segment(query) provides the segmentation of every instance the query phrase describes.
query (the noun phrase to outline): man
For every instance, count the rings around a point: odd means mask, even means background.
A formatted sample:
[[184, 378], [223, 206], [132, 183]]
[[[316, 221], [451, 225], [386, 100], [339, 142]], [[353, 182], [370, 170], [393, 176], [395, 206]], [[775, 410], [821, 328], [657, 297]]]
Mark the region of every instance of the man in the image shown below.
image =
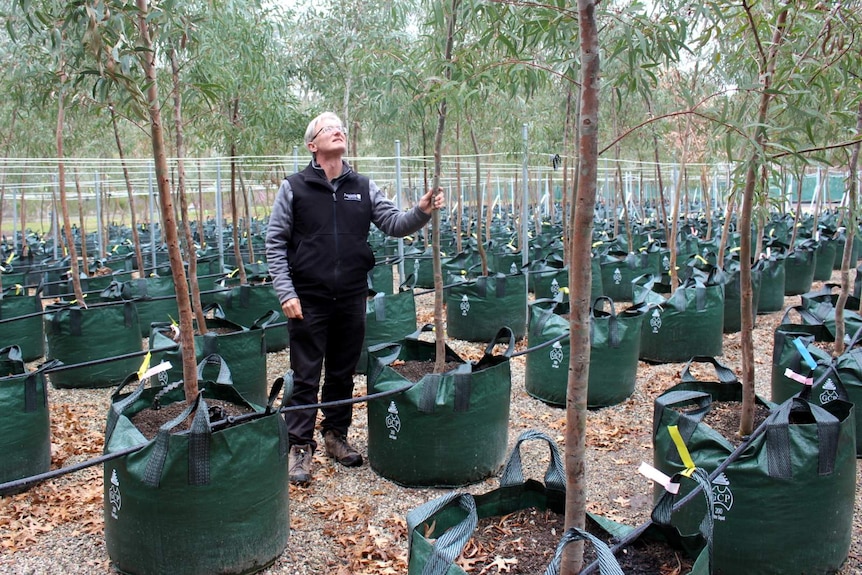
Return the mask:
[[[364, 339], [368, 273], [376, 261], [367, 240], [371, 222], [389, 236], [403, 237], [418, 230], [430, 220], [432, 210], [443, 207], [443, 194], [425, 193], [413, 209], [403, 212], [388, 200], [372, 180], [353, 171], [343, 159], [347, 146], [346, 131], [337, 115], [327, 112], [312, 119], [307, 128], [304, 141], [313, 158], [306, 168], [283, 181], [277, 194], [268, 225], [266, 243], [267, 259], [275, 290], [288, 321], [291, 367], [294, 372], [294, 391], [289, 405], [310, 405], [319, 401], [326, 403], [352, 398], [353, 376]], [[312, 408], [285, 413], [290, 438], [289, 475], [291, 483], [305, 485], [310, 482], [312, 457], [317, 445], [313, 435], [318, 410]], [[352, 405], [323, 408], [321, 427], [326, 453], [345, 467], [362, 465], [362, 456], [346, 440], [352, 417]], [[325, 373], [321, 391], [320, 380], [322, 367]]]

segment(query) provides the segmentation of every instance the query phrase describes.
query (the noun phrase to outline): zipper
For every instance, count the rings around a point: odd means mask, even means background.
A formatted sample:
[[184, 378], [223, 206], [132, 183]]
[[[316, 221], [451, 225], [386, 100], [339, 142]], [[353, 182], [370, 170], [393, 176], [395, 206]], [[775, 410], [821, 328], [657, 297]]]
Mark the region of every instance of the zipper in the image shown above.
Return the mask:
[[333, 232], [335, 251], [335, 263], [333, 271], [333, 285], [337, 290], [339, 285], [340, 255], [338, 230], [337, 211], [337, 189], [334, 189], [332, 193], [333, 207]]

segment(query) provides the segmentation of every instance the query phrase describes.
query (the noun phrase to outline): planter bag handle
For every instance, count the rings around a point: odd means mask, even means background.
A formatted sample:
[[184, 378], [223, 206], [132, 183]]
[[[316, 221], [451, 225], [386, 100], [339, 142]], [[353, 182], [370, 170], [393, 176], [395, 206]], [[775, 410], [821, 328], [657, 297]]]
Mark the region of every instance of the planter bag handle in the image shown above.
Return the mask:
[[277, 311], [273, 310], [268, 310], [254, 321], [250, 328], [251, 330], [256, 329], [264, 329], [264, 330], [278, 319], [279, 319], [279, 315]]
[[862, 327], [860, 327], [853, 335], [849, 343], [845, 347], [845, 353], [846, 353], [853, 348], [861, 343], [862, 343]]
[[[458, 523], [443, 533], [434, 541], [432, 554], [429, 558], [424, 567], [421, 575], [444, 575], [463, 550], [476, 528], [478, 522], [478, 518], [475, 500], [471, 494], [453, 492], [428, 502], [408, 512], [406, 518], [408, 530], [408, 545], [412, 544], [412, 533], [420, 525], [440, 511], [451, 505], [456, 504], [466, 512], [466, 516]], [[408, 557], [410, 552], [408, 548]]]
[[552, 489], [564, 492], [566, 487], [565, 471], [557, 445], [551, 437], [544, 433], [536, 430], [526, 430], [518, 438], [500, 477], [500, 487], [507, 487], [520, 485], [525, 482], [521, 460], [520, 446], [523, 442], [533, 440], [542, 440], [549, 446], [550, 460], [544, 479], [546, 487]]
[[691, 374], [691, 363], [710, 363], [714, 366], [718, 379], [719, 383], [725, 384], [738, 383], [738, 378], [732, 370], [719, 362], [716, 358], [709, 356], [694, 356], [686, 364], [681, 375], [681, 381], [687, 383], [692, 383], [700, 381]]
[[204, 375], [207, 366], [214, 365], [218, 366], [218, 372], [215, 383], [233, 386], [232, 376], [231, 372], [227, 364], [224, 360], [221, 355], [213, 353], [205, 356], [197, 366], [197, 376], [199, 381], [206, 379]]
[[[557, 313], [557, 309], [562, 305], [561, 301], [555, 298], [540, 298], [533, 301], [530, 305], [530, 310], [537, 316], [535, 321], [531, 322], [531, 333], [535, 335], [541, 334], [549, 319]], [[553, 304], [548, 307], [544, 306], [549, 304]]]
[[791, 443], [789, 426], [791, 413], [798, 424], [801, 415], [806, 419], [805, 423], [816, 423], [819, 446], [818, 453], [818, 476], [830, 476], [834, 469], [837, 455], [840, 431], [840, 420], [827, 410], [796, 395], [784, 402], [771, 414], [766, 423], [766, 437], [768, 472], [770, 477], [781, 479], [792, 479]]
[[2, 370], [2, 377], [10, 375], [20, 375], [26, 373], [26, 366], [23, 360], [23, 355], [20, 346], [16, 345], [11, 345], [0, 349], [0, 370]]
[[405, 276], [405, 279], [399, 285], [399, 291], [406, 291], [415, 289], [417, 279], [415, 273], [411, 272]]
[[[595, 312], [597, 308], [601, 307], [600, 311], [608, 314], [608, 322], [607, 335], [609, 348], [619, 348], [621, 338], [619, 333], [617, 313], [616, 313], [613, 300], [608, 296], [599, 296], [594, 301], [593, 305], [590, 309], [590, 314], [591, 320], [595, 320], [596, 316]], [[595, 342], [594, 332], [595, 328], [594, 321], [590, 321], [590, 340]], [[604, 302], [608, 303], [608, 311], [604, 312]]]
[[188, 442], [189, 468], [189, 485], [207, 485], [210, 479], [209, 446], [211, 437], [210, 422], [207, 404], [203, 398], [203, 392], [199, 391], [195, 401], [189, 404], [177, 417], [161, 426], [154, 441], [152, 452], [146, 466], [142, 481], [146, 485], [153, 487], [158, 487], [167, 457], [172, 429], [188, 418], [191, 413], [195, 413], [190, 430]]
[[[701, 468], [695, 468], [690, 472], [680, 472], [672, 475], [671, 482], [679, 484], [682, 478], [686, 478], [695, 482], [701, 487], [700, 492], [703, 496], [706, 503], [706, 512], [699, 526], [699, 530], [707, 545], [710, 564], [712, 566], [712, 555], [714, 524], [714, 493], [708, 472]], [[673, 513], [673, 507], [678, 497], [683, 494], [682, 489], [676, 493], [664, 491], [653, 509], [651, 513], [651, 519], [655, 524], [665, 528], [673, 527], [671, 521]]]
[[511, 358], [513, 354], [515, 346], [515, 338], [513, 330], [507, 326], [502, 326], [498, 331], [494, 338], [491, 339], [484, 350], [484, 355], [489, 356], [493, 355], [493, 351], [495, 346], [500, 343], [504, 343], [508, 345], [502, 355], [507, 358]]
[[592, 543], [598, 557], [599, 571], [600, 575], [624, 575], [622, 570], [618, 562], [608, 546], [600, 539], [586, 531], [573, 527], [571, 527], [564, 532], [562, 537], [556, 548], [553, 559], [544, 572], [544, 575], [559, 575], [563, 552], [566, 546], [570, 543], [575, 541], [582, 540]]
[[104, 443], [106, 447], [109, 443], [120, 417], [127, 407], [139, 399], [145, 388], [146, 380], [140, 380], [137, 388], [125, 398], [121, 400], [116, 400], [122, 390], [130, 383], [138, 380], [138, 375], [135, 371], [125, 378], [125, 379], [114, 391], [111, 396], [114, 401], [112, 400], [106, 422], [105, 439]]
[[653, 438], [657, 435], [661, 419], [661, 415], [667, 407], [677, 405], [696, 404], [698, 408], [679, 412], [679, 420], [677, 425], [682, 438], [687, 443], [704, 417], [711, 409], [712, 395], [706, 392], [693, 390], [672, 390], [656, 398], [654, 403], [653, 430]]
[[797, 312], [803, 325], [823, 325], [823, 319], [815, 314], [810, 310], [803, 306], [790, 306], [782, 316], [779, 325], [789, 324], [788, 319], [791, 312]]

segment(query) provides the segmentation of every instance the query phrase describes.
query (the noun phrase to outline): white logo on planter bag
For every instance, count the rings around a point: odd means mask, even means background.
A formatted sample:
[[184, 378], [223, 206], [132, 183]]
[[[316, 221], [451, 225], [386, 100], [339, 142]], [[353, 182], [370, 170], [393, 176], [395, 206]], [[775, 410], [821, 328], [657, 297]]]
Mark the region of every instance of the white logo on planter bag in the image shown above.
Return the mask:
[[668, 256], [664, 256], [662, 260], [662, 265], [665, 271], [669, 271], [670, 267], [670, 262]]
[[652, 328], [652, 333], [657, 334], [661, 328], [662, 324], [661, 316], [658, 308], [655, 308], [652, 314], [650, 321], [650, 325]]
[[559, 341], [552, 343], [551, 350], [549, 353], [549, 357], [551, 361], [551, 368], [559, 368], [563, 360], [564, 353], [563, 352], [562, 347]]
[[470, 309], [470, 303], [468, 298], [466, 294], [462, 296], [460, 307], [462, 316], [467, 316]]
[[397, 439], [397, 435], [401, 428], [401, 422], [399, 417], [397, 408], [393, 400], [391, 401], [388, 410], [388, 414], [385, 421], [387, 429], [389, 429], [389, 438], [394, 440]]
[[121, 507], [121, 496], [119, 488], [119, 481], [117, 475], [116, 468], [112, 472], [110, 480], [111, 485], [109, 489], [109, 501], [111, 505], [111, 517], [118, 520], [118, 513]]
[[613, 274], [613, 279], [614, 283], [618, 285], [620, 284], [622, 279], [622, 275], [619, 268], [616, 268]]
[[550, 288], [551, 296], [554, 297], [559, 293], [560, 289], [560, 287], [558, 282], [556, 278], [551, 281]]
[[416, 258], [414, 261], [414, 273], [417, 278], [419, 274], [420, 264], [420, 259]]
[[168, 372], [166, 371], [161, 371], [157, 376], [158, 380], [161, 385], [167, 385], [168, 383]]
[[822, 392], [819, 398], [822, 405], [831, 401], [839, 399], [839, 396], [837, 392], [837, 387], [834, 382], [831, 378], [827, 378], [822, 387]]
[[726, 513], [732, 508], [733, 502], [733, 495], [730, 489], [730, 482], [726, 475], [723, 473], [713, 480], [714, 510], [714, 520], [724, 521]]

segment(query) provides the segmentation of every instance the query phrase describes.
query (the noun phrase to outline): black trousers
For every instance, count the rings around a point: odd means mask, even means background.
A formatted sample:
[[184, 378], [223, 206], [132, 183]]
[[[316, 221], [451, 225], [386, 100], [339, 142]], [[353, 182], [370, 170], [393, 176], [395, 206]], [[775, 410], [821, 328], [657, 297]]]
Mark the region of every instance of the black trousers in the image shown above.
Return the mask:
[[[300, 298], [303, 314], [303, 320], [289, 319], [288, 324], [290, 339], [290, 362], [294, 375], [294, 391], [289, 405], [293, 406], [332, 402], [352, 398], [354, 386], [353, 377], [361, 352], [365, 334], [366, 294], [361, 294], [353, 297], [331, 300]], [[314, 431], [317, 415], [317, 408], [286, 412], [285, 416], [291, 445], [310, 445], [316, 450], [317, 443], [314, 439]], [[321, 431], [336, 430], [346, 435], [352, 420], [352, 405], [322, 408]], [[323, 382], [321, 390], [321, 374], [323, 370]]]

